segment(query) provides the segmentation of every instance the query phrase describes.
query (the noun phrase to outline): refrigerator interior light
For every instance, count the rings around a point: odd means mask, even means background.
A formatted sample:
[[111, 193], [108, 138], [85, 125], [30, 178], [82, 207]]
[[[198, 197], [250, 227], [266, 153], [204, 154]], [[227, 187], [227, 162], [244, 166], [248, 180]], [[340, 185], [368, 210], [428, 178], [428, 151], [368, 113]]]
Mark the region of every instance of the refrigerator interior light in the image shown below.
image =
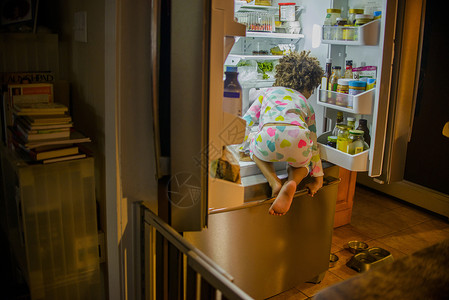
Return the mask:
[[318, 48], [321, 44], [321, 26], [317, 24], [313, 24], [312, 31], [312, 48]]

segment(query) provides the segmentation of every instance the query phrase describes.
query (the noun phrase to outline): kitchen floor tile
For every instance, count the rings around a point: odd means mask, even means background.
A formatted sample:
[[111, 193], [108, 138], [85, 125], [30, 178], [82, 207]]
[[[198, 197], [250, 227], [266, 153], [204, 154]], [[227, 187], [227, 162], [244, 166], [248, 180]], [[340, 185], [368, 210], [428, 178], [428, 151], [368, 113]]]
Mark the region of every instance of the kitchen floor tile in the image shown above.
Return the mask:
[[354, 254], [345, 249], [335, 253], [333, 253], [339, 257], [339, 259], [335, 265], [335, 266], [329, 269], [329, 271], [341, 278], [343, 279], [347, 279], [359, 274], [358, 272], [346, 266], [346, 264]]
[[298, 290], [302, 293], [309, 297], [310, 297], [314, 296], [317, 292], [325, 288], [334, 284], [342, 281], [343, 279], [334, 274], [330, 271], [327, 271], [325, 275], [325, 276], [321, 282], [317, 284], [311, 283], [303, 283], [295, 287]]
[[[353, 214], [351, 218], [351, 223], [350, 223], [353, 227], [353, 229], [367, 236], [371, 239], [374, 239], [397, 231], [396, 227], [387, 225], [378, 220], [378, 218], [374, 219], [373, 218], [358, 214]], [[378, 216], [383, 215], [382, 213]], [[390, 212], [385, 212], [386, 214]], [[404, 228], [406, 227], [408, 226], [404, 226]]]
[[371, 239], [370, 237], [359, 232], [350, 224], [349, 224], [334, 229], [332, 239], [332, 243], [340, 247], [344, 248], [347, 243], [348, 242], [353, 240], [364, 241]]
[[388, 235], [377, 239], [379, 241], [387, 245], [396, 249], [401, 249], [400, 251], [406, 254], [411, 254], [418, 250], [431, 245], [428, 241], [414, 234], [416, 232], [410, 228], [405, 229]]
[[282, 293], [269, 298], [266, 299], [269, 300], [304, 300], [310, 298], [298, 290], [294, 288], [291, 289], [286, 291]]

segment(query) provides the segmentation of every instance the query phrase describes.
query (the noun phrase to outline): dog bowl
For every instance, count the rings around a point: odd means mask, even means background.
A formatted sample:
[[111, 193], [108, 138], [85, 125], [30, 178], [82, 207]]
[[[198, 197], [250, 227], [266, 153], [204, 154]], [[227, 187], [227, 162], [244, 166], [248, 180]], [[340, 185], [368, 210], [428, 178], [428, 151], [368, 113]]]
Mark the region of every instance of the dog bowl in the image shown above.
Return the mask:
[[394, 259], [390, 252], [384, 249], [377, 247], [373, 247], [356, 254], [345, 264], [358, 272], [363, 272], [368, 270], [374, 267], [376, 267], [390, 263], [394, 261]]
[[329, 268], [330, 268], [334, 267], [337, 262], [339, 259], [340, 258], [336, 255], [331, 253], [330, 256], [329, 264]]
[[368, 249], [368, 244], [364, 242], [358, 241], [349, 241], [347, 244], [347, 246], [345, 248], [351, 252], [351, 253], [356, 254]]

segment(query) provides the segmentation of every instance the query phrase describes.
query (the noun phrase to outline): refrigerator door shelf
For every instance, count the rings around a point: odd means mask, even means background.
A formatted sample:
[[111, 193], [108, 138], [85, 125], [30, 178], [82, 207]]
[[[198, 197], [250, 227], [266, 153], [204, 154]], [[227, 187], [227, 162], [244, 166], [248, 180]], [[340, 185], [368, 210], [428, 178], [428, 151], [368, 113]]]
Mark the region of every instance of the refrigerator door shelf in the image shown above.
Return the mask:
[[246, 33], [246, 37], [264, 38], [281, 39], [285, 39], [298, 40], [304, 38], [304, 35], [302, 34], [279, 33], [273, 32], [252, 32], [249, 31]]
[[[319, 92], [317, 104], [323, 106], [350, 113], [356, 114], [371, 115], [373, 111], [373, 104], [375, 93], [375, 89], [371, 89], [360, 94], [356, 95], [352, 95], [331, 91], [318, 89], [318, 93]], [[346, 105], [352, 103], [352, 107], [338, 105], [335, 103], [340, 103]]]
[[[339, 26], [322, 26], [322, 43], [325, 44], [343, 45], [352, 46], [371, 46], [378, 45], [379, 41], [380, 24], [380, 20], [375, 20], [371, 22], [361, 26], [351, 26], [347, 27]], [[350, 35], [354, 37], [354, 40], [333, 39], [334, 37], [343, 36], [342, 32], [337, 32], [343, 30], [353, 31]]]
[[369, 149], [362, 152], [358, 154], [352, 155], [345, 153], [334, 148], [326, 145], [327, 137], [333, 133], [329, 132], [326, 132], [318, 137], [318, 144], [319, 146], [321, 159], [327, 161], [344, 168], [352, 171], [356, 171], [361, 172], [368, 171], [369, 167], [368, 162], [369, 153]]

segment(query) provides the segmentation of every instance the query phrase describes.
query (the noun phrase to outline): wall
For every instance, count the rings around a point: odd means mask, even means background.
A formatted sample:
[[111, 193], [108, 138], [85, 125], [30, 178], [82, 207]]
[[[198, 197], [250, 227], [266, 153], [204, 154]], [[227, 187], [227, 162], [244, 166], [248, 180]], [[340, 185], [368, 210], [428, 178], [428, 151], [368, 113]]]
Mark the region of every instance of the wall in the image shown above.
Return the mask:
[[[104, 161], [105, 127], [104, 123], [105, 113], [104, 65], [104, 1], [72, 0], [59, 1], [59, 9], [60, 69], [60, 79], [69, 81], [71, 89], [71, 111], [76, 128], [91, 138], [93, 142], [89, 146], [93, 151], [95, 157], [96, 177], [96, 187], [97, 199], [100, 205], [100, 217], [101, 227], [105, 228], [104, 208], [105, 204]], [[74, 22], [74, 13], [80, 11], [87, 11], [87, 43], [75, 41], [73, 32]]]

